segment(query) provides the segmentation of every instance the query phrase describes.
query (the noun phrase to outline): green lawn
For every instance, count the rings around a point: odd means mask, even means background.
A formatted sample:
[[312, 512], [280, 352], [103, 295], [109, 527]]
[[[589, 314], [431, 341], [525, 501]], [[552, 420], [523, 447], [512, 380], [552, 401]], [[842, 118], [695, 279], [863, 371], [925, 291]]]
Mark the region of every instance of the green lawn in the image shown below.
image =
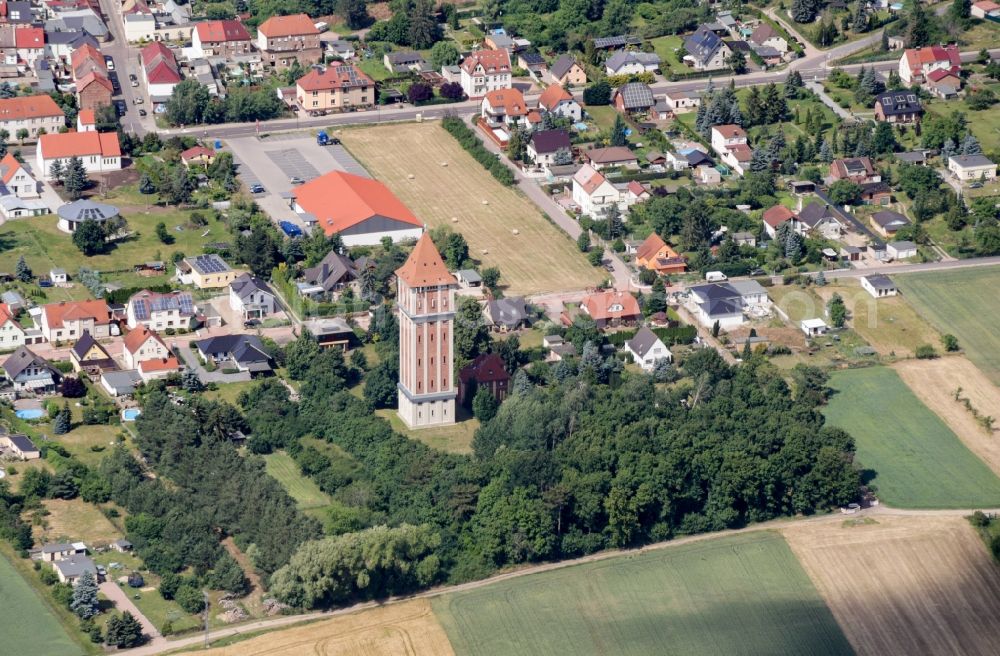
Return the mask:
[[317, 485], [313, 480], [302, 474], [297, 464], [287, 453], [280, 451], [265, 456], [267, 473], [280, 482], [285, 489], [296, 501], [299, 508], [304, 509], [322, 507], [330, 504], [331, 500]]
[[853, 651], [817, 591], [781, 536], [770, 532], [758, 532], [619, 557], [496, 583], [479, 589], [435, 598], [432, 605], [458, 656], [480, 656], [644, 654], [849, 654]]
[[829, 382], [836, 391], [824, 413], [829, 425], [843, 428], [855, 438], [857, 449], [856, 461], [873, 475], [879, 498], [889, 505], [906, 508], [958, 508], [995, 507], [1000, 505], [1000, 479], [962, 443], [940, 418], [921, 403], [894, 370], [882, 366], [835, 372]]
[[0, 597], [4, 611], [0, 615], [0, 652], [7, 654], [19, 654], [35, 656], [66, 656], [85, 653], [79, 645], [72, 641], [59, 622], [36, 592], [22, 577], [4, 555], [0, 553]]
[[405, 424], [399, 417], [395, 409], [387, 409], [377, 410], [376, 414], [388, 420], [393, 430], [402, 435], [419, 441], [435, 449], [455, 453], [472, 453], [472, 441], [479, 426], [479, 421], [471, 416], [464, 407], [456, 406], [457, 422], [452, 425], [412, 430], [408, 429]]
[[593, 106], [589, 105], [584, 108], [588, 115], [589, 114], [596, 126], [597, 130], [611, 130], [614, 126], [615, 120], [618, 113], [613, 106], [607, 105], [601, 106], [595, 105]]
[[[927, 112], [945, 116], [950, 115], [952, 111], [959, 111], [965, 114], [970, 129], [979, 141], [984, 152], [991, 152], [1000, 149], [1000, 113], [996, 105], [985, 110], [975, 111], [971, 110], [963, 97], [949, 100], [932, 99], [925, 102], [924, 106]], [[982, 85], [996, 92], [1000, 92], [1000, 85], [991, 83]], [[998, 38], [1000, 38], [1000, 25], [997, 24]]]
[[[136, 236], [119, 243], [105, 254], [86, 258], [73, 243], [70, 235], [56, 228], [57, 216], [51, 215], [9, 221], [0, 226], [0, 271], [13, 273], [18, 258], [23, 255], [36, 275], [46, 274], [53, 267], [65, 268], [73, 277], [83, 265], [102, 271], [129, 269], [136, 264], [157, 259], [169, 260], [172, 253], [179, 251], [189, 255], [202, 253], [204, 244], [215, 241], [230, 241], [231, 237], [222, 222], [211, 220], [205, 228], [188, 224], [190, 212], [169, 208], [150, 207], [148, 214], [145, 207], [123, 205], [119, 207]], [[175, 242], [169, 245], [161, 243], [155, 234], [155, 226], [163, 221]], [[146, 278], [150, 284], [163, 283], [167, 277]], [[55, 299], [63, 291], [54, 289], [46, 292]], [[105, 200], [98, 198], [99, 202], [117, 203], [114, 198]], [[121, 275], [108, 276], [117, 280]], [[179, 232], [176, 226], [183, 226]]]
[[896, 279], [906, 298], [918, 312], [942, 333], [950, 333], [957, 336], [966, 356], [995, 383], [1000, 385], [1000, 334], [996, 331], [1000, 323], [1000, 305], [997, 301], [996, 291], [1000, 286], [1000, 267], [978, 267], [966, 269], [900, 276]]
[[233, 405], [237, 405], [237, 398], [239, 394], [257, 384], [260, 381], [242, 381], [244, 382], [223, 383], [218, 385], [218, 389], [205, 391], [202, 395], [211, 400], [220, 400], [228, 402]]
[[676, 35], [668, 35], [653, 39], [649, 42], [653, 47], [656, 54], [660, 56], [661, 60], [661, 71], [665, 76], [671, 71], [675, 71], [681, 73], [692, 70], [678, 60], [677, 51], [683, 47], [683, 37]]

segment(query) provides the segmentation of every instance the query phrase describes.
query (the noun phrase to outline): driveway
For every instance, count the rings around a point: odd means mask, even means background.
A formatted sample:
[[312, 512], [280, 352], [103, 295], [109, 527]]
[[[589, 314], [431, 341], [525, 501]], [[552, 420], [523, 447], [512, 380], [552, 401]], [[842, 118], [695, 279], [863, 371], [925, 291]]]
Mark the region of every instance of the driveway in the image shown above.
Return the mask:
[[[167, 644], [166, 639], [160, 634], [156, 628], [138, 609], [125, 591], [117, 583], [107, 581], [99, 584], [99, 591], [112, 601], [119, 612], [129, 611], [140, 623], [144, 634], [149, 637], [148, 647], [159, 647]], [[159, 594], [154, 591], [148, 594]]]

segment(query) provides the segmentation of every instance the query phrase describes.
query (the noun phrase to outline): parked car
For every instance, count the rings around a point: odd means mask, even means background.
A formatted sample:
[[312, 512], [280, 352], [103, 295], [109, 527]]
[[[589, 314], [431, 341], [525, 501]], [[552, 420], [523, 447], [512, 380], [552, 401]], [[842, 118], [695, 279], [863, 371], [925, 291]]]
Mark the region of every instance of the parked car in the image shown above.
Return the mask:
[[137, 80], [133, 79], [132, 81], [131, 79], [130, 85], [134, 88], [138, 87], [139, 86], [139, 82]]
[[288, 237], [293, 238], [303, 235], [302, 229], [298, 226], [286, 220], [279, 221], [279, 226], [281, 229]]
[[250, 192], [256, 194], [265, 193], [265, 189], [262, 185], [258, 184], [251, 184], [250, 187]]
[[106, 66], [109, 71], [114, 71], [115, 69], [114, 61], [112, 57], [108, 56], [105, 57]]
[[140, 107], [138, 114], [139, 113], [140, 116], [143, 117], [147, 116], [147, 112], [145, 109], [141, 109]]
[[145, 100], [141, 97], [136, 97], [134, 98], [133, 99], [133, 104], [138, 105], [143, 104]]
[[244, 320], [243, 324], [244, 328], [250, 328], [259, 326], [261, 323], [259, 319], [255, 319]]
[[292, 176], [290, 179], [290, 183], [294, 185], [304, 184], [304, 180], [297, 176]]

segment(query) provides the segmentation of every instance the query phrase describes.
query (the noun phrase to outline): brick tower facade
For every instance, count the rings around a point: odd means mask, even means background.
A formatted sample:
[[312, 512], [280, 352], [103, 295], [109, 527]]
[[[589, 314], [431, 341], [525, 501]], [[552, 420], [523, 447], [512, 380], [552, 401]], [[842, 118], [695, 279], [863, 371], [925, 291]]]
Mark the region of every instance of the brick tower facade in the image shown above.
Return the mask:
[[455, 316], [455, 290], [458, 286], [428, 234], [424, 232], [407, 260], [397, 272], [397, 304], [399, 319], [399, 357], [398, 414], [408, 427], [417, 428], [453, 424], [455, 420], [455, 401], [457, 394], [453, 373], [453, 332]]

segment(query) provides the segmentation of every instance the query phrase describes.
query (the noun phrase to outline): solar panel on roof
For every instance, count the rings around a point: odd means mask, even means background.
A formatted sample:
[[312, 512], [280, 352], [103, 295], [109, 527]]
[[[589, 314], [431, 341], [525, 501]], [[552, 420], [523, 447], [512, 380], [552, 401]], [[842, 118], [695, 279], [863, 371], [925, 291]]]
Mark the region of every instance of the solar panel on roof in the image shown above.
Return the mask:
[[189, 294], [181, 294], [178, 299], [180, 304], [181, 312], [187, 314], [193, 314], [194, 310], [193, 299]]
[[133, 309], [137, 319], [140, 321], [148, 320], [150, 315], [149, 315], [145, 301], [141, 300], [137, 300], [133, 302]]

